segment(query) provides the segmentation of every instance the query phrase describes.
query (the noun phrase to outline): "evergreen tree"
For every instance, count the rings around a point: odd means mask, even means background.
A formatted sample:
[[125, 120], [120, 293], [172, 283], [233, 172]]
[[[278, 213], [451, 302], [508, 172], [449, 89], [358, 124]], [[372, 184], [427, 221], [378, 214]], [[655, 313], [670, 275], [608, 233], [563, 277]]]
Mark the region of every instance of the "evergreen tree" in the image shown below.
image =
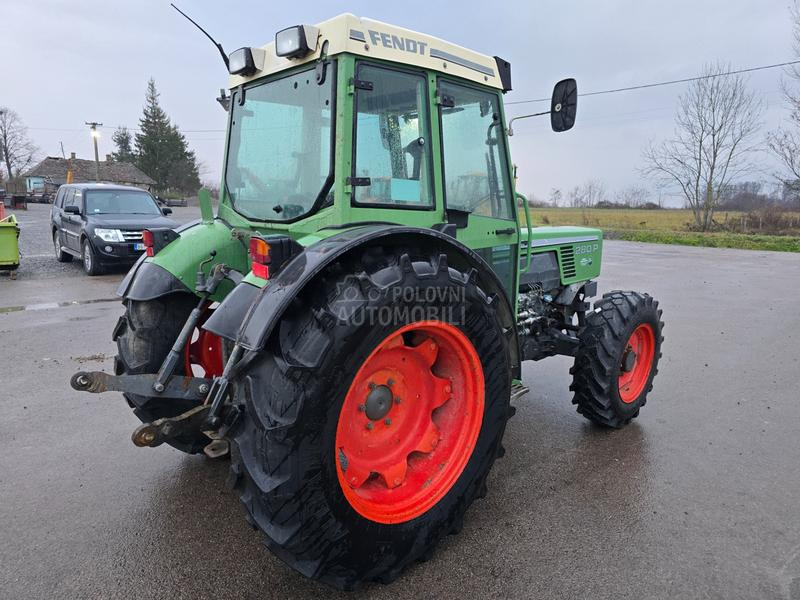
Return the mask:
[[125, 127], [118, 127], [112, 136], [112, 140], [116, 147], [116, 151], [112, 153], [113, 159], [118, 162], [125, 162], [136, 163], [136, 156], [132, 148], [133, 138], [129, 130]]
[[180, 132], [177, 126], [172, 125], [169, 118], [159, 104], [155, 80], [149, 79], [143, 115], [139, 122], [139, 132], [135, 136], [136, 164], [145, 173], [156, 181], [156, 191], [163, 192], [173, 190], [188, 193], [195, 193], [200, 187], [199, 176], [194, 153], [189, 149], [185, 137]]

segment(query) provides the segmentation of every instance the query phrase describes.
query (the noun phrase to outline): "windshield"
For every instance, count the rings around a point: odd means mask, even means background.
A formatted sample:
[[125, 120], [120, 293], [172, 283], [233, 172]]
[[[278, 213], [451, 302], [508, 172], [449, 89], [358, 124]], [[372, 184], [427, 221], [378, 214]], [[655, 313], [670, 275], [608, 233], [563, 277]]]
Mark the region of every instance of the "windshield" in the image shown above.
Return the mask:
[[135, 214], [160, 215], [161, 211], [150, 194], [144, 191], [126, 190], [89, 190], [85, 193], [85, 211], [87, 215], [96, 214]]
[[239, 93], [234, 93], [231, 102], [232, 112], [225, 177], [227, 191], [236, 210], [245, 216], [256, 220], [287, 221], [303, 216], [313, 208], [319, 196], [330, 188], [332, 141], [332, 68], [322, 85], [317, 84], [313, 69], [245, 89], [245, 102], [240, 106]]

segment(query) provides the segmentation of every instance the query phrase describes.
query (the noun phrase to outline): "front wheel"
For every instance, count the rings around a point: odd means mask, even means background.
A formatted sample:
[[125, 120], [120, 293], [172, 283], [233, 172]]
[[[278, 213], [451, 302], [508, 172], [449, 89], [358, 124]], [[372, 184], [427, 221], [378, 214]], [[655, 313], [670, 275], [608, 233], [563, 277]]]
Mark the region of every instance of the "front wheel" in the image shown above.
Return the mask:
[[383, 268], [360, 270], [356, 262], [341, 270], [346, 274], [321, 280], [285, 316], [267, 350], [238, 385], [234, 402], [242, 411], [232, 451], [234, 480], [251, 523], [265, 534], [267, 547], [300, 573], [341, 589], [351, 589], [369, 581], [390, 582], [412, 563], [427, 557], [443, 536], [459, 531], [466, 508], [485, 493], [485, 480], [498, 452], [508, 416], [511, 384], [508, 343], [496, 311], [500, 298], [488, 298], [468, 275], [448, 267], [444, 256], [411, 258], [405, 253], [385, 257]]
[[573, 404], [577, 405], [577, 411], [591, 421], [600, 425], [617, 428], [624, 426], [637, 416], [645, 404], [656, 374], [661, 351], [663, 323], [657, 301], [647, 294], [628, 291], [615, 291], [604, 295], [594, 306], [594, 310], [587, 315], [586, 326], [579, 332], [580, 344], [572, 370], [573, 382], [570, 388], [574, 393]]
[[82, 261], [84, 269], [87, 275], [94, 276], [101, 273], [101, 269], [95, 252], [90, 242], [86, 238], [82, 243]]

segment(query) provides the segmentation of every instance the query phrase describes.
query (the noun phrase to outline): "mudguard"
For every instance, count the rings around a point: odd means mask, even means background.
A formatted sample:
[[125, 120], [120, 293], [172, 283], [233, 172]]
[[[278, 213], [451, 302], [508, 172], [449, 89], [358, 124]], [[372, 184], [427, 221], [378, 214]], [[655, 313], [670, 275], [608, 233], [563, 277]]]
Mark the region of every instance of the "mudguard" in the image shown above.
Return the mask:
[[284, 312], [300, 291], [327, 267], [347, 254], [367, 244], [412, 246], [433, 252], [445, 252], [450, 265], [463, 271], [476, 270], [478, 285], [489, 295], [495, 294], [500, 301], [498, 306], [502, 325], [508, 331], [513, 377], [518, 378], [520, 369], [519, 350], [512, 304], [499, 279], [489, 265], [477, 254], [450, 236], [431, 229], [403, 226], [376, 225], [350, 229], [309, 246], [294, 258], [261, 289], [246, 283], [240, 284], [224, 301], [204, 325], [204, 329], [230, 340], [234, 340], [244, 348], [253, 352], [261, 350]]
[[[118, 295], [124, 298], [140, 301], [150, 300], [174, 293], [195, 293], [194, 287], [198, 265], [209, 257], [210, 250], [216, 251], [215, 262], [221, 262], [240, 272], [248, 271], [247, 251], [246, 246], [232, 235], [232, 227], [220, 218], [210, 222], [194, 221], [176, 229], [180, 236], [162, 249], [153, 258], [141, 257], [124, 278], [117, 291]], [[223, 282], [213, 296], [212, 300], [221, 301], [231, 289], [230, 283]]]
[[194, 293], [174, 275], [156, 263], [146, 262], [144, 254], [130, 270], [121, 283], [116, 294], [122, 298], [143, 301], [152, 300], [175, 292]]

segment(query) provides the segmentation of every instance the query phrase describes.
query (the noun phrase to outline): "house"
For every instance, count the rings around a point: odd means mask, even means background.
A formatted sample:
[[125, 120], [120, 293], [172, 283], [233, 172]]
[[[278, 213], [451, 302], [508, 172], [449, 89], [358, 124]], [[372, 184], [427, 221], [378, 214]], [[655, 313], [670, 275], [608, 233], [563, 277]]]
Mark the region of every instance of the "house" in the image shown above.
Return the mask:
[[[90, 183], [95, 182], [96, 170], [95, 160], [76, 159], [75, 153], [71, 153], [71, 158], [47, 157], [24, 174], [28, 177], [41, 177], [46, 182], [58, 186], [67, 182], [67, 171], [72, 170], [72, 183]], [[114, 161], [110, 155], [106, 155], [106, 161], [99, 161], [99, 173], [101, 182], [125, 185], [131, 185], [150, 190], [156, 182], [131, 163]]]

